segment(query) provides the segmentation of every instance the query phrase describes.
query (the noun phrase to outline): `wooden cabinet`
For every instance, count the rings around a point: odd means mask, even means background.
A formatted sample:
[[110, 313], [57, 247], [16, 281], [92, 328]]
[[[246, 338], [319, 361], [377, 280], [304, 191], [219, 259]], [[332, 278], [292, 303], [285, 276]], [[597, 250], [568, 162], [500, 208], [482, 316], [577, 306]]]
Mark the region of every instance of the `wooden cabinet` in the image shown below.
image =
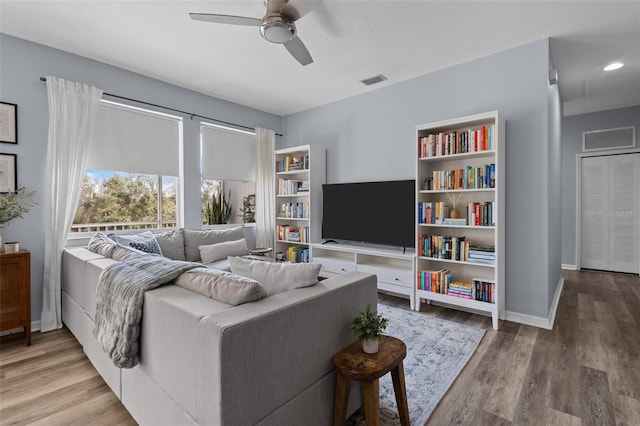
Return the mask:
[[8, 330], [23, 327], [25, 334], [25, 340], [27, 345], [31, 345], [31, 323], [30, 300], [30, 252], [26, 250], [21, 250], [14, 253], [0, 253], [0, 331]]

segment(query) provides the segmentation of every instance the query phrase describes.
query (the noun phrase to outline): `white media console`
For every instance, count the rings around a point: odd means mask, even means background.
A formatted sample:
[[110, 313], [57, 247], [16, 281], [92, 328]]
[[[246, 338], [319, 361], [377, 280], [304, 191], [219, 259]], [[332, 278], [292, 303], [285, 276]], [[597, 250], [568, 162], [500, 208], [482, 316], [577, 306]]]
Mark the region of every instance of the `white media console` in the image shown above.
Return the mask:
[[311, 262], [322, 264], [321, 275], [327, 277], [333, 276], [355, 271], [365, 272], [375, 274], [378, 280], [378, 290], [387, 291], [409, 297], [411, 309], [415, 309], [415, 251], [391, 248], [376, 246], [329, 242], [322, 244], [316, 243], [310, 244], [310, 250]]

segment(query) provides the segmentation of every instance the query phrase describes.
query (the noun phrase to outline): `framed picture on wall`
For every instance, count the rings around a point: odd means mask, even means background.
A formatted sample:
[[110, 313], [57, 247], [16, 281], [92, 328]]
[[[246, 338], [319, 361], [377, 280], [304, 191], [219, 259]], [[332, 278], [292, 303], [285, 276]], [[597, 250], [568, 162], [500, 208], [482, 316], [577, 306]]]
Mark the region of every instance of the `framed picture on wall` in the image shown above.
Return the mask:
[[7, 143], [17, 144], [18, 141], [17, 136], [17, 105], [10, 103], [0, 102], [0, 142]]
[[16, 192], [17, 187], [17, 154], [0, 154], [0, 193]]

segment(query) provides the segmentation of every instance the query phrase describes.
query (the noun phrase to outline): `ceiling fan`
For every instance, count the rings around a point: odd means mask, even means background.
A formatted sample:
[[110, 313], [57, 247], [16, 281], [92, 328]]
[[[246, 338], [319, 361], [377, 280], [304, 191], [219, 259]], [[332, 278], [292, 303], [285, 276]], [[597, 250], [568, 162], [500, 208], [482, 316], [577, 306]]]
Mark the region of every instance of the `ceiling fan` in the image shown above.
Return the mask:
[[266, 8], [266, 14], [262, 19], [230, 15], [195, 13], [188, 14], [194, 20], [235, 25], [254, 26], [258, 27], [263, 38], [273, 43], [282, 44], [297, 61], [304, 66], [314, 62], [304, 43], [297, 36], [295, 22], [320, 4], [324, 0], [264, 0]]

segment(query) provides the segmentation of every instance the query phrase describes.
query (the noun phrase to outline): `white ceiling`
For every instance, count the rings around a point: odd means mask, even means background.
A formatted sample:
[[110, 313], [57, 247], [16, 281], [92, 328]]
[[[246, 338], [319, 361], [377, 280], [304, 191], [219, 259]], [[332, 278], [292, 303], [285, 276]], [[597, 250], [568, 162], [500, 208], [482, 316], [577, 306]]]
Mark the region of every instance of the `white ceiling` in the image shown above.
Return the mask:
[[[297, 22], [298, 33], [315, 61], [304, 68], [281, 46], [272, 44], [261, 38], [256, 28], [191, 21], [188, 12], [231, 14], [261, 18], [266, 10], [261, 0], [210, 1], [90, 0], [60, 1], [0, 0], [0, 32], [97, 60], [213, 96], [280, 115], [286, 115], [395, 83], [547, 37], [552, 37], [552, 57], [558, 71], [561, 95], [567, 115], [635, 105], [640, 105], [640, 0], [623, 2], [609, 1], [350, 1], [328, 0]], [[387, 81], [367, 88], [359, 81], [381, 73], [388, 77]], [[601, 67], [614, 60], [622, 60], [626, 64], [622, 69], [605, 74]]]

